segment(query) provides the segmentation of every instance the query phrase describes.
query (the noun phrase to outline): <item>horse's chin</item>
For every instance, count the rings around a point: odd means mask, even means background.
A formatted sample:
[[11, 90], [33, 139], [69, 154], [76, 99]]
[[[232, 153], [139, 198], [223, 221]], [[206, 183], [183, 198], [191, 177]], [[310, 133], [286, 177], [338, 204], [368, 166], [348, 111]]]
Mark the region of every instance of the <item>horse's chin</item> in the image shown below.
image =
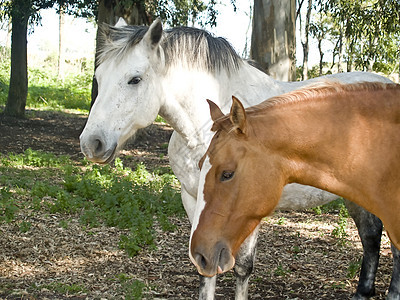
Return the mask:
[[116, 143], [113, 147], [108, 150], [100, 157], [92, 156], [94, 157], [87, 156], [85, 153], [86, 158], [92, 162], [95, 163], [103, 165], [111, 163], [116, 157], [119, 152], [119, 149], [117, 144]]
[[[109, 155], [107, 159], [102, 162], [98, 162], [101, 164], [108, 164], [112, 162], [116, 157], [119, 152], [118, 145], [117, 143], [114, 148], [107, 151], [104, 156], [105, 158], [108, 154]], [[110, 155], [109, 153], [110, 151]]]

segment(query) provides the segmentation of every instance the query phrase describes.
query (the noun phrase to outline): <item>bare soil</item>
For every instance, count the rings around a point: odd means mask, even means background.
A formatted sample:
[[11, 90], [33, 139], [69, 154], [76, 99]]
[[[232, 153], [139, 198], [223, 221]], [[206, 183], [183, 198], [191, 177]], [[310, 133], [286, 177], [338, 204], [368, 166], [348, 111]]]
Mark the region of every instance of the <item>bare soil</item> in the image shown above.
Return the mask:
[[[93, 229], [83, 228], [76, 217], [35, 213], [30, 215], [22, 213], [18, 215], [17, 222], [0, 225], [0, 299], [130, 299], [132, 278], [147, 284], [142, 297], [148, 299], [197, 299], [198, 276], [187, 255], [190, 226], [187, 219], [172, 219], [177, 228], [174, 232], [165, 233], [157, 227], [157, 249], [145, 249], [137, 256], [131, 258], [118, 248], [118, 239], [122, 231], [116, 228], [102, 227]], [[338, 217], [335, 213], [318, 215], [311, 211], [297, 212], [278, 212], [264, 221], [259, 239], [257, 259], [250, 282], [249, 299], [350, 299], [356, 288], [359, 277], [349, 275], [349, 270], [358, 264], [362, 254], [362, 249], [353, 221], [349, 219], [345, 240], [332, 236], [332, 230], [338, 225]], [[21, 153], [28, 148], [67, 155], [78, 161], [83, 158], [79, 146], [79, 136], [87, 117], [79, 115], [49, 112], [31, 111], [26, 119], [22, 120], [0, 116], [0, 153], [6, 154], [10, 152]], [[132, 164], [142, 160], [150, 169], [161, 165], [168, 166], [167, 145], [172, 129], [163, 124], [154, 124], [139, 134], [135, 141], [128, 143], [121, 155], [125, 163]], [[385, 234], [382, 245], [380, 266], [376, 284], [377, 294], [373, 299], [384, 299], [391, 278], [392, 258], [389, 240]], [[234, 299], [235, 280], [232, 271], [218, 278], [216, 299]], [[17, 224], [28, 219], [32, 226], [28, 233], [22, 233]], [[85, 288], [81, 291], [71, 289], [76, 286]]]

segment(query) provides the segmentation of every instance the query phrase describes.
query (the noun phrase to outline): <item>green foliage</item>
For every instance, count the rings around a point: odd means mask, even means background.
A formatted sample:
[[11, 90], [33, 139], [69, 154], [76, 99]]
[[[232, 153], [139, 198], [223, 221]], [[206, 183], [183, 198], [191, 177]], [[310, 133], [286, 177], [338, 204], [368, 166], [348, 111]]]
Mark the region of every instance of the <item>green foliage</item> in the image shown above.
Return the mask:
[[146, 284], [138, 280], [134, 279], [133, 279], [128, 275], [124, 273], [120, 273], [119, 275], [118, 273], [117, 279], [121, 284], [124, 291], [125, 297], [126, 300], [138, 300], [143, 299], [143, 292], [146, 288]]
[[335, 200], [321, 206], [320, 206], [313, 208], [314, 212], [317, 214], [323, 214], [335, 212], [335, 213], [339, 213], [340, 211], [341, 210], [346, 209], [345, 206], [343, 198], [339, 198]]
[[336, 238], [339, 245], [344, 246], [348, 243], [347, 239], [348, 235], [346, 231], [347, 224], [349, 216], [347, 209], [344, 203], [344, 198], [339, 198], [336, 200], [328, 203], [322, 206], [315, 207], [313, 209], [316, 214], [337, 213], [338, 215], [338, 222], [332, 232], [332, 236]]
[[356, 277], [358, 275], [361, 268], [362, 262], [362, 258], [358, 259], [360, 260], [355, 260], [350, 262], [349, 266], [347, 269], [347, 278], [352, 279]]
[[45, 289], [51, 290], [61, 294], [76, 294], [86, 292], [87, 290], [85, 287], [79, 284], [69, 284], [58, 282], [52, 282], [54, 283], [41, 285], [39, 286], [35, 285], [35, 288], [40, 290]]
[[[101, 166], [85, 162], [85, 169], [75, 166], [68, 157], [27, 149], [24, 154], [18, 154], [0, 155], [0, 174], [9, 174], [0, 176], [0, 191], [2, 196], [0, 202], [0, 221], [11, 222], [18, 209], [17, 202], [21, 202], [20, 206], [29, 208], [34, 211], [45, 210], [50, 213], [73, 214], [78, 214], [82, 225], [86, 227], [96, 227], [102, 224], [128, 230], [121, 236], [119, 246], [127, 251], [128, 255], [136, 255], [143, 247], [150, 246], [154, 247], [153, 225], [155, 221], [159, 223], [162, 229], [166, 231], [175, 229], [169, 220], [169, 216], [176, 215], [183, 216], [184, 212], [177, 189], [178, 183], [175, 177], [170, 173], [159, 174], [148, 172], [143, 164], [137, 165], [135, 170], [125, 167], [120, 159], [116, 159], [114, 168], [108, 165]], [[20, 224], [20, 231], [25, 232], [30, 229], [30, 224]], [[23, 199], [29, 199], [24, 201], [19, 198], [17, 193], [10, 191], [19, 189]]]
[[[91, 94], [90, 96], [93, 71], [92, 67], [87, 69], [82, 73], [78, 74], [69, 74], [62, 80], [58, 78], [56, 71], [49, 68], [29, 68], [28, 73], [29, 83], [27, 101], [27, 107], [35, 108], [59, 110], [64, 109], [74, 109], [86, 112], [90, 109]], [[0, 105], [5, 105], [7, 100], [10, 68], [10, 59], [4, 59], [0, 61]], [[88, 65], [93, 66], [90, 62]]]
[[285, 276], [289, 274], [290, 272], [291, 271], [287, 268], [286, 268], [281, 264], [280, 263], [274, 271], [274, 275], [277, 276]]
[[282, 225], [286, 222], [286, 218], [284, 217], [280, 217], [277, 222], [278, 225]]
[[19, 226], [19, 230], [23, 233], [25, 233], [29, 231], [32, 225], [30, 222], [22, 221], [24, 222], [21, 222]]
[[311, 34], [319, 40], [325, 39], [331, 41], [334, 46], [334, 56], [339, 55], [342, 50], [345, 60], [347, 60], [348, 68], [353, 67], [360, 70], [368, 70], [383, 71], [387, 73], [392, 72], [398, 59], [400, 52], [400, 37], [399, 33], [400, 25], [400, 2], [396, 0], [387, 0], [383, 1], [373, 0], [364, 1], [342, 0], [318, 0], [315, 7], [316, 11], [315, 17], [311, 25]]
[[338, 223], [335, 227], [332, 232], [332, 236], [336, 237], [338, 240], [339, 245], [344, 246], [347, 244], [347, 239], [348, 235], [346, 231], [347, 224], [347, 220], [349, 216], [346, 207], [342, 205], [339, 212], [339, 218]]
[[6, 187], [0, 187], [0, 222], [7, 221], [5, 222], [10, 222], [15, 218], [15, 214], [18, 210], [18, 208], [16, 204], [14, 199], [12, 198], [12, 194], [8, 188]]
[[124, 285], [125, 295], [125, 299], [128, 300], [141, 300], [143, 297], [143, 291], [146, 287], [146, 285], [142, 282], [138, 280], [134, 280], [130, 283], [125, 283]]

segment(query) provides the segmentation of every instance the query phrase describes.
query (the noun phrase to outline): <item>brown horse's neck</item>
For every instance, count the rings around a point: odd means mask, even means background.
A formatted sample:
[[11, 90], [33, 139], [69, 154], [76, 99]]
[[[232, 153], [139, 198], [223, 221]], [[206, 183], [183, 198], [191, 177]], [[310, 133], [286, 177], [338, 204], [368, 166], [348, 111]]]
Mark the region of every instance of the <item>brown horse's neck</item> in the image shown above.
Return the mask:
[[394, 85], [386, 88], [375, 87], [368, 89], [354, 89], [339, 91], [318, 92], [307, 96], [305, 100], [298, 99], [286, 101], [276, 100], [276, 104], [262, 104], [248, 111], [247, 118], [250, 130], [260, 144], [264, 145], [269, 153], [283, 168], [287, 183], [294, 182], [314, 186], [337, 194], [355, 202], [381, 216], [384, 209], [379, 199], [391, 196], [386, 194], [387, 190], [396, 190], [399, 197], [400, 187], [398, 172], [400, 165], [400, 88]]

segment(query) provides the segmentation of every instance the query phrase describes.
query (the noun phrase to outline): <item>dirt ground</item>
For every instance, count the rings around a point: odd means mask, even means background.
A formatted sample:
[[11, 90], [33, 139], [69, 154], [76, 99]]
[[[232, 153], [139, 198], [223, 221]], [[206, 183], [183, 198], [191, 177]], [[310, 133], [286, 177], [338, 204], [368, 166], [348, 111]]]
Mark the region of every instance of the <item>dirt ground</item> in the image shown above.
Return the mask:
[[[137, 279], [146, 284], [144, 299], [197, 299], [198, 276], [187, 255], [190, 226], [186, 219], [173, 219], [178, 228], [173, 232], [165, 233], [157, 228], [157, 249], [144, 250], [138, 256], [130, 258], [118, 248], [119, 229], [104, 227], [87, 230], [83, 229], [78, 220], [69, 216], [36, 214], [28, 218], [32, 226], [28, 233], [23, 233], [13, 224], [0, 224], [0, 299], [122, 299], [129, 291], [128, 279]], [[311, 211], [299, 212], [278, 212], [264, 222], [260, 233], [256, 265], [250, 281], [249, 299], [350, 299], [356, 288], [359, 277], [349, 275], [349, 270], [357, 266], [362, 254], [362, 249], [354, 224], [350, 219], [346, 230], [347, 238], [344, 247], [331, 233], [339, 221], [336, 214], [318, 215]], [[30, 111], [26, 120], [19, 120], [0, 116], [0, 152], [5, 154], [9, 152], [21, 153], [28, 148], [68, 155], [73, 159], [80, 160], [79, 135], [85, 123], [85, 116], [47, 112]], [[173, 130], [164, 124], [153, 124], [150, 128], [140, 133], [135, 141], [128, 143], [121, 155], [125, 163], [143, 162], [151, 168], [160, 165], [168, 165], [166, 145]], [[391, 278], [392, 258], [389, 242], [385, 234], [382, 245], [380, 266], [376, 285], [378, 295], [372, 299], [384, 299]], [[217, 290], [217, 299], [233, 299], [235, 283], [233, 272], [218, 277]], [[85, 286], [85, 291], [62, 290], [61, 286]], [[59, 225], [64, 219], [68, 219], [68, 226], [64, 228]], [[18, 216], [23, 220], [27, 216]]]

